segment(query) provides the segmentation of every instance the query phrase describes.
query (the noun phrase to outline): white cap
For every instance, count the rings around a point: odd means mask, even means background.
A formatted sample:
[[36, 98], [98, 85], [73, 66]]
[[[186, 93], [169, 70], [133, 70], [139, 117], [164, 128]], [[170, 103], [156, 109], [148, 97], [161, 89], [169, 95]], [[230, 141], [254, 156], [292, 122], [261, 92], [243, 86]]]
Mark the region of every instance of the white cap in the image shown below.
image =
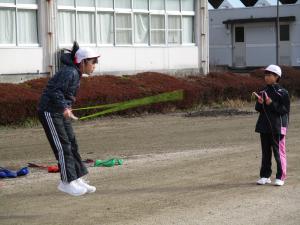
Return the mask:
[[79, 64], [83, 59], [96, 58], [100, 57], [100, 54], [99, 54], [92, 49], [88, 48], [79, 48], [75, 54], [75, 62]]
[[275, 65], [269, 65], [266, 69], [265, 67], [265, 71], [267, 71], [277, 74], [280, 78], [282, 74], [281, 68], [279, 66]]

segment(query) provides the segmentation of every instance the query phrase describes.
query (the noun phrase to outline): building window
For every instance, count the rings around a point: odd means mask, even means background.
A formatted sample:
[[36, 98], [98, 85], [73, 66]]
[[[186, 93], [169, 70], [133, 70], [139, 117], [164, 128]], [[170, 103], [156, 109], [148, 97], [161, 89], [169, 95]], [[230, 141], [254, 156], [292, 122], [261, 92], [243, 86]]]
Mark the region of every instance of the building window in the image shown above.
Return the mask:
[[77, 15], [77, 21], [78, 25], [77, 34], [77, 41], [83, 44], [95, 44], [95, 35], [94, 31], [95, 23], [95, 17], [94, 13], [86, 12], [78, 12]]
[[0, 45], [7, 46], [5, 45], [16, 46], [38, 46], [38, 30], [37, 15], [38, 7], [37, 0], [17, 0], [19, 1], [11, 0], [0, 0]]
[[194, 11], [194, 0], [181, 0], [182, 10], [183, 11]]
[[58, 24], [59, 22], [58, 31], [59, 43], [63, 45], [67, 45], [71, 43], [75, 40], [75, 12], [71, 11], [60, 11], [60, 13], [58, 15]]
[[184, 44], [194, 43], [194, 17], [192, 16], [183, 16], [182, 19], [182, 40]]
[[131, 0], [115, 0], [115, 8], [119, 8], [130, 9], [131, 7]]
[[131, 18], [131, 14], [129, 14], [117, 13], [116, 16], [116, 45], [128, 45], [132, 44], [132, 27]]
[[74, 6], [74, 0], [58, 0], [58, 4], [60, 5], [69, 6]]
[[235, 42], [244, 42], [244, 27], [235, 27]]
[[148, 0], [134, 0], [133, 3], [133, 8], [135, 9], [148, 10]]
[[96, 5], [97, 3], [97, 7], [106, 8], [111, 8], [112, 10], [113, 6], [113, 0], [97, 0]]
[[161, 45], [165, 44], [165, 16], [163, 15], [151, 15], [151, 44], [156, 45], [160, 44]]
[[134, 43], [139, 44], [149, 44], [149, 14], [137, 13], [135, 14], [134, 15], [134, 22], [135, 26], [134, 29]]
[[97, 14], [98, 27], [97, 32], [97, 38], [98, 36], [97, 42], [100, 44], [104, 44], [113, 45], [114, 41], [114, 31], [113, 33], [114, 27], [114, 17], [113, 13], [109, 12], [101, 12]]
[[170, 11], [180, 11], [180, 0], [167, 0], [166, 3], [167, 3], [166, 6], [167, 10]]
[[87, 0], [89, 1], [83, 0], [76, 0], [76, 6], [79, 7], [95, 7], [95, 5], [94, 0]]
[[182, 33], [181, 26], [181, 17], [179, 16], [168, 16], [168, 43], [171, 44], [180, 44], [181, 42], [181, 31]]
[[289, 41], [290, 39], [290, 37], [289, 24], [285, 24], [287, 25], [280, 25], [280, 41]]
[[174, 44], [178, 45], [195, 44], [194, 37], [194, 19], [195, 15], [194, 6], [194, 0], [91, 0], [87, 1], [79, 0], [57, 0], [58, 16], [58, 34], [59, 46], [70, 46], [75, 39], [81, 44], [84, 45], [98, 46], [103, 45], [163, 45]]
[[165, 10], [165, 1], [163, 0], [150, 0], [150, 10]]

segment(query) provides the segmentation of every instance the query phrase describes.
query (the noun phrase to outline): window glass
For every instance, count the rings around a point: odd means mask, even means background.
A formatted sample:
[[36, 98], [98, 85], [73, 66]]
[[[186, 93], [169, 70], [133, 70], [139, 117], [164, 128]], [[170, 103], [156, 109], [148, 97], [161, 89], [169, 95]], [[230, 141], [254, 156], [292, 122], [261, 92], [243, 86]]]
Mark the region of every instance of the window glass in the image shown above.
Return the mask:
[[36, 10], [18, 10], [17, 19], [18, 17], [18, 40], [20, 44], [34, 44], [38, 43], [37, 26], [37, 14]]
[[62, 44], [71, 44], [75, 39], [75, 14], [74, 12], [66, 11], [59, 11], [58, 16], [58, 33], [59, 43]]
[[134, 0], [133, 3], [133, 8], [135, 9], [139, 9], [148, 10], [148, 0]]
[[0, 3], [13, 3], [14, 5], [15, 1], [16, 0], [0, 0]]
[[57, 4], [58, 2], [58, 5], [69, 6], [76, 6], [74, 4], [74, 0], [58, 0]]
[[94, 43], [95, 43], [94, 26], [95, 24], [94, 19], [95, 15], [93, 13], [85, 12], [78, 12], [77, 15], [78, 15], [77, 34], [77, 39], [79, 43], [89, 44]]
[[100, 12], [102, 13], [98, 13], [97, 18], [98, 22], [99, 20], [98, 27], [98, 43], [103, 44], [113, 44], [113, 24], [114, 26], [113, 19], [113, 14], [111, 13], [106, 13]]
[[165, 9], [164, 4], [164, 0], [150, 0], [150, 9], [153, 10], [163, 10]]
[[168, 43], [173, 44], [180, 44], [181, 42], [181, 23], [180, 16], [168, 16]]
[[165, 19], [164, 15], [151, 15], [151, 44], [165, 44]]
[[244, 42], [244, 27], [235, 27], [235, 42]]
[[164, 15], [151, 15], [151, 29], [164, 29], [165, 27], [164, 19]]
[[280, 25], [280, 41], [289, 41], [290, 39], [289, 25], [287, 24], [285, 25]]
[[148, 39], [149, 33], [148, 29], [149, 25], [149, 19], [148, 14], [136, 14], [134, 15], [135, 27], [135, 43], [142, 44], [148, 44]]
[[166, 1], [167, 5], [167, 10], [174, 11], [180, 11], [180, 0], [168, 0]]
[[127, 9], [131, 8], [131, 0], [115, 0], [115, 8], [129, 8]]
[[194, 43], [194, 28], [193, 30], [194, 17], [190, 16], [183, 16], [182, 19], [183, 33], [182, 31], [183, 38], [182, 36], [183, 43]]
[[20, 4], [37, 4], [37, 0], [17, 0], [17, 3]]
[[97, 0], [97, 7], [108, 8], [113, 8], [113, 0]]
[[132, 27], [131, 18], [131, 14], [116, 14], [116, 44], [132, 44]]
[[180, 16], [169, 16], [168, 19], [168, 29], [181, 29]]
[[16, 27], [15, 29], [16, 24], [15, 19], [15, 10], [9, 9], [0, 9], [0, 34], [1, 32], [0, 39], [0, 44], [15, 44], [16, 42], [16, 31], [15, 33]]
[[95, 3], [94, 0], [76, 0], [76, 6], [87, 7], [95, 7]]
[[182, 11], [194, 11], [194, 0], [181, 0], [182, 2]]

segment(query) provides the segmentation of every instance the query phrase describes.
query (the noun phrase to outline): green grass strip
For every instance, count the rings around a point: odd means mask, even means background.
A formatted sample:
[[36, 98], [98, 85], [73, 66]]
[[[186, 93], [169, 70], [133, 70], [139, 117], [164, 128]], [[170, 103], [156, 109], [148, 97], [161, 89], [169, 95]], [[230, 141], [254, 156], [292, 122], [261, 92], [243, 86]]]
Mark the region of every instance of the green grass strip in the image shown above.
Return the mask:
[[[86, 116], [80, 118], [80, 120], [84, 120], [93, 118], [99, 116], [103, 116], [103, 115], [111, 113], [128, 109], [140, 106], [143, 106], [155, 103], [183, 100], [183, 91], [181, 90], [176, 90], [178, 91], [169, 92], [153, 96], [143, 98], [139, 99], [130, 100], [125, 102], [110, 104], [109, 105], [114, 105], [110, 108], [100, 112]], [[94, 106], [93, 109], [95, 109], [95, 107], [103, 108], [107, 108], [108, 105], [101, 105], [99, 106]], [[92, 109], [91, 107], [87, 107], [85, 108], [80, 108], [83, 109]]]

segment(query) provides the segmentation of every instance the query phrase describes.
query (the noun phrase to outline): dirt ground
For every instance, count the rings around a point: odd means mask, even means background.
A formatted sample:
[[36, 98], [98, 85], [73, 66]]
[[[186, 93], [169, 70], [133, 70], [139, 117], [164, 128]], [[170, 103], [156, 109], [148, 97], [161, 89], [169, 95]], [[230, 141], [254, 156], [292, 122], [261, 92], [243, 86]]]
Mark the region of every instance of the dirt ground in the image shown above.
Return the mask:
[[[210, 117], [196, 116], [185, 117], [183, 112], [161, 115], [150, 115], [133, 118], [106, 118], [74, 125], [83, 159], [105, 159], [116, 157], [124, 159], [124, 165], [107, 168], [99, 167], [89, 167], [88, 181], [97, 187], [96, 193], [73, 197], [57, 191], [59, 174], [50, 174], [40, 169], [31, 169], [29, 176], [12, 179], [0, 180], [0, 225], [45, 225], [172, 225], [193, 225], [228, 224], [232, 225], [263, 224], [271, 224], [300, 225], [300, 140], [299, 136], [300, 120], [300, 101], [293, 103], [290, 119], [290, 126], [287, 138], [288, 175], [285, 186], [277, 187], [271, 185], [259, 186], [255, 184], [258, 177], [261, 158], [259, 136], [253, 131], [258, 114], [226, 115]], [[20, 129], [0, 128], [0, 167], [19, 168], [30, 162], [52, 165], [55, 161], [41, 127]], [[273, 178], [276, 170], [273, 162]]]

